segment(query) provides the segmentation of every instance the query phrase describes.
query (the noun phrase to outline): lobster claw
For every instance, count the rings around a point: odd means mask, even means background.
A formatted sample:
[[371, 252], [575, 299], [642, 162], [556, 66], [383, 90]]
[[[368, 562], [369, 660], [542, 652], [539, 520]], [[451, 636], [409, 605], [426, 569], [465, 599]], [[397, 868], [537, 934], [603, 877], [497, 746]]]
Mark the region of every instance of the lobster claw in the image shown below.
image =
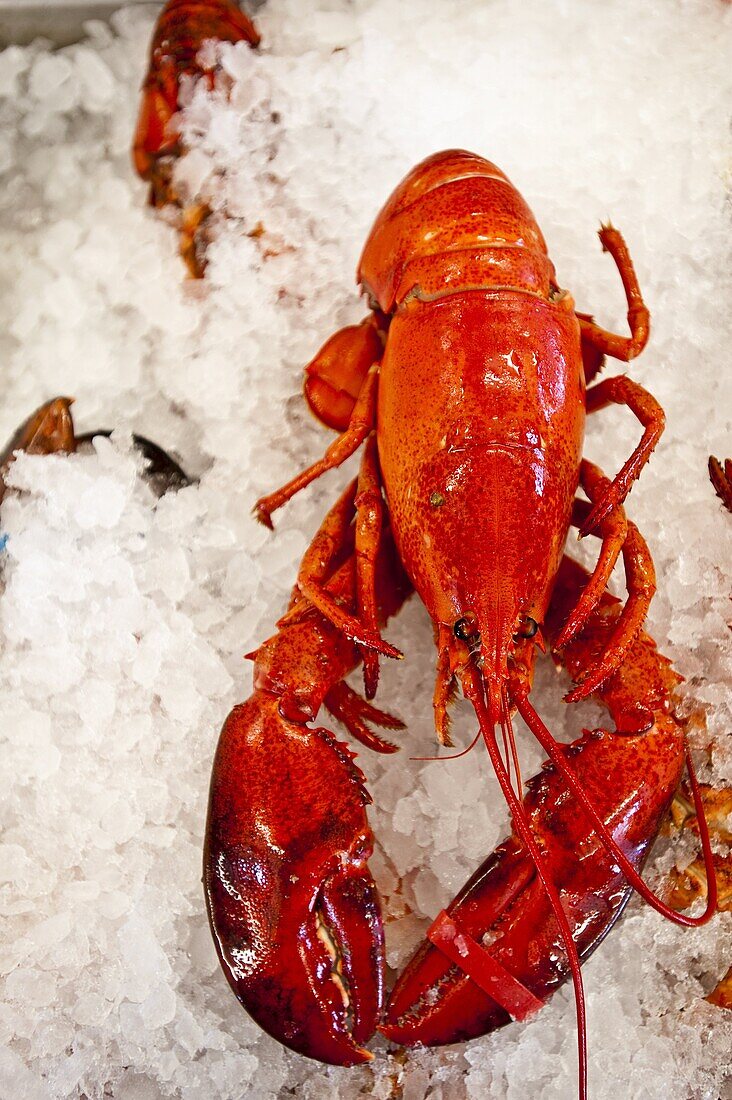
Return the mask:
[[[448, 907], [449, 921], [466, 937], [487, 950], [479, 952], [490, 969], [490, 986], [477, 983], [469, 965], [455, 965], [452, 952], [443, 952], [437, 921], [393, 990], [381, 1029], [390, 1040], [411, 1046], [448, 1044], [480, 1036], [526, 1015], [512, 1008], [530, 1002], [528, 1014], [545, 1002], [569, 976], [569, 966], [556, 921], [531, 859], [514, 833], [489, 856]], [[651, 731], [635, 736], [600, 730], [588, 732], [565, 750], [619, 845], [636, 868], [641, 868], [679, 782], [684, 763], [682, 730], [671, 715], [659, 715]], [[530, 780], [524, 805], [562, 903], [581, 961], [593, 952], [621, 914], [631, 890], [616, 863], [602, 847], [582, 814], [578, 812], [555, 768], [545, 765], [541, 773]], [[647, 776], [653, 768], [654, 791], [648, 790]]]
[[281, 716], [275, 695], [259, 690], [244, 704], [233, 709], [222, 730], [214, 764], [204, 858], [204, 882], [209, 918], [221, 964], [236, 996], [261, 1027], [280, 1042], [301, 1054], [332, 1064], [350, 1066], [372, 1058], [361, 1046], [374, 1032], [384, 1000], [384, 942], [378, 893], [366, 863], [374, 846], [364, 807], [370, 800], [351, 753], [324, 728], [311, 729]]
[[[570, 977], [568, 954], [535, 864], [515, 831], [486, 859], [433, 926], [393, 990], [380, 1030], [391, 1040], [404, 1044], [449, 1044], [486, 1034], [514, 1019], [524, 1019]], [[671, 704], [678, 677], [647, 635], [639, 634], [623, 666], [593, 694], [608, 710], [617, 728], [588, 731], [562, 751], [617, 845], [636, 870], [641, 869], [681, 779], [685, 755], [684, 726]], [[615, 858], [604, 849], [589, 818], [576, 804], [554, 764], [545, 764], [540, 773], [528, 781], [523, 808], [543, 857], [545, 869], [556, 888], [581, 962], [590, 956], [622, 913], [631, 889]], [[565, 649], [563, 660], [573, 677], [596, 657], [621, 614], [620, 602], [606, 593], [579, 636]], [[552, 645], [568, 607], [573, 607], [587, 576], [577, 564], [564, 558], [546, 628]], [[470, 950], [479, 957], [477, 966], [466, 961]], [[454, 929], [446, 942], [442, 935], [445, 927]], [[457, 960], [454, 948], [466, 957]]]

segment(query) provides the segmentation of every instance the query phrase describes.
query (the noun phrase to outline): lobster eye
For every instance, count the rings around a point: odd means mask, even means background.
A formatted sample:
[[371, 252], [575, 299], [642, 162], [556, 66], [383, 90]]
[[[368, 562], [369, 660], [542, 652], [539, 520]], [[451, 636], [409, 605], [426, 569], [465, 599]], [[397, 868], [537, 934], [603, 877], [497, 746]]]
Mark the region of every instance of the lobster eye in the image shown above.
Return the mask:
[[522, 616], [519, 628], [514, 636], [517, 639], [531, 639], [536, 635], [539, 629], [539, 624], [532, 618], [528, 616]]
[[459, 619], [454, 623], [453, 630], [455, 637], [464, 642], [469, 643], [475, 642], [479, 637], [474, 618], [469, 615]]

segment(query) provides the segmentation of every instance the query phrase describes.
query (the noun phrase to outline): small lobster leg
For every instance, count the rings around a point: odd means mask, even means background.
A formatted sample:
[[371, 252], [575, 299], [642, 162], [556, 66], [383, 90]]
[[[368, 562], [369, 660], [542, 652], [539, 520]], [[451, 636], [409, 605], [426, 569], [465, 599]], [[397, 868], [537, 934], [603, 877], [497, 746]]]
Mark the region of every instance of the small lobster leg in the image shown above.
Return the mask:
[[[379, 898], [367, 864], [374, 845], [365, 810], [370, 799], [350, 750], [325, 729], [306, 726], [324, 703], [362, 742], [381, 752], [394, 750], [368, 727], [372, 724], [397, 729], [401, 724], [358, 698], [342, 679], [359, 661], [358, 647], [312, 607], [261, 646], [256, 655], [253, 696], [229, 715], [221, 733], [213, 769], [204, 858], [204, 884], [208, 913], [222, 968], [236, 996], [260, 1025], [283, 1044], [300, 1053], [336, 1065], [354, 1065], [372, 1057], [362, 1046], [374, 1031], [383, 1004], [385, 963]], [[387, 530], [377, 568], [377, 605], [380, 624], [398, 609], [411, 590]], [[356, 609], [356, 567], [352, 554], [325, 583], [328, 594], [346, 608]]]
[[592, 318], [585, 314], [578, 313], [583, 342], [591, 343], [602, 353], [626, 362], [636, 357], [645, 347], [650, 333], [650, 314], [643, 300], [631, 257], [622, 234], [611, 225], [603, 225], [598, 233], [603, 251], [609, 252], [616, 264], [622, 280], [628, 306], [628, 322], [631, 332], [630, 338], [611, 333], [596, 324]]
[[621, 375], [601, 381], [587, 391], [586, 406], [588, 414], [604, 408], [613, 403], [627, 405], [645, 428], [641, 440], [596, 505], [580, 530], [580, 537], [586, 536], [617, 504], [622, 504], [659, 441], [665, 426], [665, 415], [660, 405], [643, 387], [626, 376]]
[[[367, 441], [362, 460], [358, 483], [355, 547], [356, 555], [358, 618], [372, 633], [378, 634], [378, 613], [376, 591], [376, 571], [384, 511], [380, 481], [376, 435], [372, 433]], [[376, 693], [379, 677], [378, 650], [365, 648], [362, 654], [364, 673], [364, 686], [366, 698], [373, 699]]]
[[340, 432], [339, 438], [329, 446], [323, 458], [302, 472], [285, 485], [256, 503], [254, 513], [263, 524], [272, 529], [271, 514], [323, 473], [339, 466], [359, 448], [375, 426], [379, 366], [389, 319], [379, 311], [374, 311], [359, 325], [347, 326], [330, 337], [305, 369], [304, 393], [311, 411], [322, 423]]
[[[394, 657], [401, 657], [401, 652], [384, 641], [379, 635], [374, 587], [374, 574], [381, 521], [380, 511], [375, 507], [370, 486], [370, 478], [374, 472], [371, 464], [367, 460], [357, 482], [349, 486], [324, 521], [303, 558], [298, 575], [297, 588], [305, 599], [349, 638], [363, 647]], [[355, 547], [359, 597], [363, 598], [366, 616], [354, 615], [344, 607], [323, 582], [329, 565], [337, 554], [339, 545], [348, 538], [353, 506], [353, 498], [357, 487], [359, 492], [355, 502], [356, 514]], [[277, 623], [280, 627], [299, 617], [301, 609], [299, 602]], [[365, 583], [371, 592], [363, 591]], [[363, 611], [359, 598], [359, 612]], [[365, 457], [369, 458], [368, 448]]]
[[709, 457], [708, 467], [710, 479], [717, 495], [729, 512], [732, 512], [732, 460], [726, 459], [723, 467], [720, 461], [713, 456]]
[[[604, 592], [627, 537], [628, 525], [623, 507], [616, 507], [598, 526], [597, 532], [602, 540], [601, 550], [595, 568], [576, 605], [573, 609], [555, 644], [559, 649], [579, 632]], [[599, 468], [584, 458], [580, 468], [580, 484], [592, 502], [609, 483]], [[572, 526], [580, 527], [588, 511], [585, 502], [577, 500], [573, 509]]]
[[313, 605], [303, 594], [302, 585], [321, 589], [353, 551], [354, 540], [352, 523], [355, 511], [355, 497], [358, 483], [353, 479], [330, 509], [303, 556], [287, 612], [277, 622], [277, 627], [281, 628], [300, 619], [305, 611]]
[[[576, 701], [589, 695], [617, 670], [642, 626], [651, 601], [656, 590], [654, 565], [646, 543], [635, 524], [627, 522], [622, 506], [617, 505], [601, 523], [598, 532], [602, 539], [602, 548], [594, 571], [564, 627], [554, 641], [555, 650], [564, 647], [579, 631], [599, 602], [618, 556], [622, 552], [628, 592], [628, 599], [620, 614], [601, 659], [583, 671], [576, 687], [565, 697], [568, 702]], [[586, 518], [595, 500], [606, 491], [610, 483], [599, 468], [584, 460], [579, 478], [591, 502], [575, 501], [572, 524], [581, 525]]]
[[442, 623], [436, 629], [437, 665], [433, 704], [436, 732], [439, 743], [445, 747], [452, 747], [453, 743], [450, 732], [450, 717], [449, 708], [457, 692], [456, 670], [454, 664], [452, 642], [452, 631]]
[[623, 607], [600, 659], [576, 675], [577, 686], [566, 695], [566, 702], [574, 702], [589, 696], [618, 670], [642, 627], [652, 598], [656, 590], [655, 568], [646, 543], [635, 524], [628, 522], [627, 535], [622, 550], [628, 593], [628, 600]]
[[378, 379], [378, 368], [374, 365], [368, 370], [352, 412], [347, 429], [328, 447], [323, 457], [276, 491], [258, 500], [253, 511], [259, 521], [273, 530], [271, 515], [297, 493], [326, 472], [339, 466], [358, 450], [375, 426]]
[[[532, 1013], [569, 977], [569, 966], [552, 910], [527, 851], [514, 833], [489, 856], [437, 921], [416, 954], [393, 990], [381, 1029], [393, 1042], [438, 1045], [474, 1038]], [[673, 690], [679, 679], [648, 635], [641, 633], [634, 641], [621, 668], [594, 693], [607, 707], [617, 729], [588, 731], [564, 751], [611, 833], [635, 867], [641, 868], [680, 780], [684, 764], [684, 727], [673, 711]], [[628, 884], [572, 799], [566, 799], [567, 787], [553, 765], [546, 765], [529, 783], [523, 806], [546, 862], [545, 869], [558, 889], [582, 961], [592, 953], [620, 915], [629, 895]], [[574, 677], [603, 652], [621, 614], [621, 602], [605, 592], [583, 629], [567, 646], [560, 658]], [[548, 641], [553, 644], [560, 627], [587, 582], [587, 573], [567, 557], [562, 563], [546, 627]], [[481, 959], [469, 975], [444, 952], [445, 928], [460, 952]], [[653, 786], [646, 780], [652, 770]]]
[[[643, 299], [628, 248], [620, 232], [611, 226], [601, 226], [599, 235], [603, 250], [611, 254], [616, 263], [625, 289], [628, 306], [628, 321], [631, 332], [630, 338], [610, 333], [596, 324], [591, 316], [577, 312], [580, 327], [586, 382], [590, 383], [600, 371], [605, 354], [628, 363], [645, 348], [650, 330], [650, 316]], [[587, 413], [601, 409], [612, 403], [628, 405], [644, 426], [643, 437], [581, 529], [580, 537], [586, 536], [617, 504], [621, 504], [652, 453], [664, 429], [665, 420], [662, 407], [640, 386], [623, 375], [603, 381], [587, 391]]]

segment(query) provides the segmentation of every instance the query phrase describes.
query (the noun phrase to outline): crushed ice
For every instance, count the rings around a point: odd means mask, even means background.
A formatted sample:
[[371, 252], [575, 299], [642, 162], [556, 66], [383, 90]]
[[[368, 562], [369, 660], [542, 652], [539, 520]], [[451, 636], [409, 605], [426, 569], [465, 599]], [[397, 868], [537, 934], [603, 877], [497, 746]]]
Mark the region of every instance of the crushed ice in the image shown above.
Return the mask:
[[[684, 677], [688, 709], [707, 713], [698, 748], [713, 747], [704, 779], [731, 783], [729, 602], [732, 529], [706, 481], [706, 456], [732, 450], [729, 352], [732, 345], [729, 206], [732, 9], [716, 0], [631, 0], [426, 4], [413, 0], [315, 0], [304, 15], [296, 0], [270, 0], [257, 15], [265, 48], [224, 47], [219, 88], [189, 87], [183, 128], [192, 152], [177, 168], [179, 185], [208, 198], [217, 229], [204, 286], [185, 281], [173, 230], [145, 207], [145, 187], [132, 175], [128, 153], [151, 26], [150, 10], [122, 10], [109, 27], [91, 22], [84, 43], [52, 53], [44, 43], [5, 50], [0, 68], [0, 290], [4, 436], [46, 397], [73, 394], [78, 429], [120, 428], [86, 457], [18, 459], [2, 512], [2, 772], [0, 1097], [138, 1100], [301, 1096], [459, 1100], [489, 1096], [567, 1100], [575, 1095], [575, 1023], [566, 989], [533, 1021], [460, 1048], [393, 1058], [380, 1043], [371, 1068], [332, 1071], [289, 1054], [261, 1033], [236, 1004], [218, 968], [203, 911], [199, 867], [209, 771], [217, 731], [230, 706], [250, 690], [250, 669], [240, 657], [273, 631], [304, 547], [346, 475], [332, 475], [288, 506], [271, 536], [248, 516], [252, 501], [320, 453], [327, 437], [305, 413], [299, 394], [301, 366], [334, 328], [363, 316], [352, 274], [371, 219], [395, 183], [420, 157], [447, 145], [472, 148], [503, 166], [540, 218], [563, 284], [606, 324], [624, 329], [624, 307], [617, 274], [593, 235], [608, 215], [629, 240], [654, 321], [651, 345], [631, 371], [667, 408], [668, 430], [628, 509], [650, 542], [660, 580], [648, 627]], [[703, 930], [678, 930], [635, 902], [586, 969], [593, 1097], [714, 1098], [721, 1095], [731, 1043], [729, 1016], [702, 1000], [730, 964], [730, 916]], [[402, 755], [384, 761], [359, 753], [374, 795], [375, 871], [387, 910], [390, 966], [402, 966], [428, 923], [507, 829], [497, 783], [475, 757], [445, 766], [408, 760], [431, 749], [432, 643], [426, 614], [414, 604], [390, 631], [409, 659], [385, 672], [381, 700], [409, 721]], [[125, 433], [134, 429], [177, 453], [200, 483], [155, 502]], [[638, 430], [627, 413], [613, 410], [592, 419], [586, 451], [608, 470], [618, 469]], [[535, 694], [547, 723], [566, 739], [599, 720], [594, 708], [564, 708], [561, 681], [545, 666]], [[652, 876], [691, 858], [685, 838], [660, 844]], [[524, 741], [525, 773], [537, 770], [540, 754]], [[471, 726], [463, 712], [455, 731], [466, 738]]]

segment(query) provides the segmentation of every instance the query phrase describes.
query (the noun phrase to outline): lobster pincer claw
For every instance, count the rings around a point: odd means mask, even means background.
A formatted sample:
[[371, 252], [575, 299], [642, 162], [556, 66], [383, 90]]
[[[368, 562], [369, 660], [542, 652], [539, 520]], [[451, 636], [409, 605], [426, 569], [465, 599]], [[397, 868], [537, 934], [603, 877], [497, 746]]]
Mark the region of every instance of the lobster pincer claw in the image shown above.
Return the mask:
[[[471, 1039], [531, 1014], [570, 977], [567, 958], [552, 910], [529, 855], [514, 834], [501, 844], [475, 873], [447, 909], [453, 928], [454, 950], [445, 950], [444, 932], [437, 920], [395, 987], [380, 1030], [393, 1041], [405, 1044], [443, 1045]], [[678, 727], [670, 717], [644, 735], [629, 736], [602, 730], [588, 732], [568, 749], [570, 759], [603, 810], [603, 817], [634, 866], [641, 867], [678, 783], [683, 765], [683, 741]], [[630, 893], [626, 880], [567, 797], [566, 788], [552, 767], [531, 779], [524, 805], [557, 888], [582, 962], [593, 952], [621, 914]], [[603, 802], [600, 784], [613, 770], [622, 776]], [[653, 800], [647, 796], [646, 777], [651, 766], [660, 783]], [[480, 958], [472, 961], [469, 950]]]
[[222, 967], [239, 1001], [265, 1031], [293, 1050], [331, 1064], [350, 1066], [372, 1058], [361, 1045], [373, 1034], [384, 1000], [384, 943], [378, 895], [367, 865], [374, 844], [364, 808], [370, 800], [351, 754], [330, 732], [283, 718], [275, 694], [258, 689], [245, 704], [235, 707], [223, 727], [214, 764], [204, 858], [204, 882], [209, 918]]
[[[390, 1040], [406, 1045], [443, 1045], [478, 1037], [537, 1010], [571, 975], [568, 957], [547, 893], [525, 846], [515, 831], [490, 855], [437, 920], [394, 988], [380, 1029]], [[616, 728], [587, 731], [563, 751], [620, 850], [636, 870], [641, 869], [680, 781], [684, 765], [684, 726], [673, 710], [672, 693], [679, 679], [647, 635], [640, 633], [624, 666], [594, 694], [609, 710]], [[544, 868], [556, 888], [580, 961], [589, 957], [620, 916], [632, 890], [616, 861], [604, 848], [584, 811], [577, 806], [556, 766], [547, 764], [529, 781], [522, 807], [544, 861]], [[563, 658], [572, 675], [589, 662], [604, 642], [620, 612], [619, 601], [605, 593], [583, 632], [566, 650]], [[565, 558], [560, 571], [553, 612], [547, 625], [550, 643], [557, 634], [556, 620], [574, 600], [584, 580], [580, 567]]]

